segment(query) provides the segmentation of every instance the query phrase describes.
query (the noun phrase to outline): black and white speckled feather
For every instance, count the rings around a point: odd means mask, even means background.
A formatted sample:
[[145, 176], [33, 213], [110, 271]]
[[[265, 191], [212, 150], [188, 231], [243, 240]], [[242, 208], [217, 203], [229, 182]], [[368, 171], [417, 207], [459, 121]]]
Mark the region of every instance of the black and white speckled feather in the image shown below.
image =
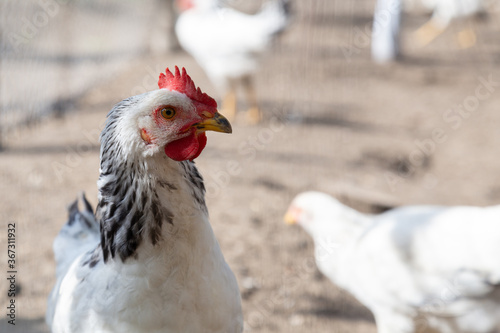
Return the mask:
[[[101, 137], [102, 144], [101, 155], [101, 174], [99, 180], [99, 200], [96, 212], [97, 217], [101, 224], [101, 243], [104, 260], [107, 261], [109, 257], [114, 258], [116, 254], [122, 261], [134, 256], [140, 244], [145, 241], [155, 245], [162, 239], [162, 227], [164, 223], [173, 224], [175, 216], [167, 204], [161, 205], [156, 188], [165, 189], [173, 195], [178, 189], [173, 182], [154, 174], [150, 169], [156, 167], [154, 163], [145, 159], [135, 161], [127, 152], [131, 151], [123, 148], [116, 139], [116, 131], [119, 118], [123, 111], [135, 105], [135, 98], [129, 98], [116, 106], [109, 114], [106, 126]], [[192, 162], [186, 161], [180, 163], [183, 172], [182, 177], [190, 182], [193, 186], [192, 196], [202, 210], [207, 212], [204, 200], [204, 188], [203, 179]]]

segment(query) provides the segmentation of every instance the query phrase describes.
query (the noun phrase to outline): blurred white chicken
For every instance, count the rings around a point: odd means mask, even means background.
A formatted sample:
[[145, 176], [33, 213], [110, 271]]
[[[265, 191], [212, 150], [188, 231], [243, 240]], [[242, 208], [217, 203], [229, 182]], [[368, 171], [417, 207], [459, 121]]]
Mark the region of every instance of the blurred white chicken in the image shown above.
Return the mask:
[[[465, 17], [485, 11], [487, 0], [420, 0], [425, 7], [432, 11], [432, 15], [430, 20], [415, 32], [415, 37], [420, 45], [426, 45], [431, 42], [443, 32], [448, 26], [452, 20], [456, 18]], [[473, 46], [476, 41], [475, 31], [469, 27], [465, 27], [457, 36], [460, 47], [465, 48]]]
[[246, 14], [230, 8], [223, 7], [220, 0], [180, 0], [179, 6], [183, 11], [177, 20], [176, 31], [181, 46], [194, 57], [220, 92], [224, 95], [222, 107], [230, 120], [235, 117], [237, 106], [236, 92], [237, 86], [241, 84], [245, 90], [248, 106], [247, 121], [253, 124], [261, 121], [261, 115], [258, 105], [252, 76], [258, 68], [260, 58], [269, 48], [274, 37], [286, 27], [289, 20], [289, 0], [274, 0], [267, 2], [257, 14], [253, 15]]
[[[377, 0], [374, 16], [373, 32], [372, 37], [372, 58], [377, 62], [383, 63], [396, 59], [399, 54], [400, 20], [402, 7], [415, 7], [417, 2], [433, 13], [430, 20], [414, 32], [415, 42], [422, 47], [430, 43], [442, 33], [454, 18], [467, 17], [478, 13], [485, 12], [496, 0], [488, 1], [490, 0]], [[473, 46], [476, 42], [476, 35], [474, 30], [469, 26], [467, 26], [457, 34], [457, 39], [458, 43], [461, 48], [467, 48]]]
[[379, 333], [406, 333], [427, 332], [456, 333], [461, 332], [492, 333], [500, 322], [500, 261], [498, 257], [500, 250], [500, 206], [483, 208], [462, 206], [457, 207], [411, 206], [397, 208], [375, 216], [365, 215], [343, 205], [327, 194], [316, 192], [304, 192], [294, 199], [285, 217], [286, 222], [300, 224], [314, 239], [316, 263], [321, 271], [336, 284], [350, 292], [374, 313]]

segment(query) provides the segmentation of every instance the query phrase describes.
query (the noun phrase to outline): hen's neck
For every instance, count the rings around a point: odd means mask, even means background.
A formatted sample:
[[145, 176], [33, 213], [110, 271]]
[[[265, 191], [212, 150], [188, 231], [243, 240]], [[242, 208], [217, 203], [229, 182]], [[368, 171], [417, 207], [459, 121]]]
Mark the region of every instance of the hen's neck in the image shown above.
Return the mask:
[[154, 157], [127, 158], [119, 159], [104, 150], [101, 159], [101, 174], [98, 182], [99, 198], [96, 214], [101, 226], [101, 246], [105, 262], [111, 258], [125, 260], [138, 257], [141, 246], [149, 249], [164, 248], [166, 243], [174, 241], [172, 234], [189, 235], [189, 230], [196, 227], [195, 222], [207, 215], [207, 211], [204, 199], [204, 188], [203, 179], [192, 162], [176, 162], [163, 155]]

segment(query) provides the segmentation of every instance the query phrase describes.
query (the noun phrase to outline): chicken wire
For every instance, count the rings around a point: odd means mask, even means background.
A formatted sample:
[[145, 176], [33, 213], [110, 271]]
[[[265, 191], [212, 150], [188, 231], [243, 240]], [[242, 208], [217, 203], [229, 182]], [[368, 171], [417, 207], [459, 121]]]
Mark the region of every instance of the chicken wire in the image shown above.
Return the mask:
[[[20, 126], [31, 124], [50, 114], [61, 114], [71, 109], [76, 99], [96, 83], [112, 76], [133, 57], [149, 49], [160, 23], [150, 20], [152, 16], [169, 18], [158, 13], [168, 8], [163, 0], [130, 1], [68, 0], [1, 0], [0, 8], [0, 130], [3, 137]], [[163, 41], [156, 39], [155, 46]], [[167, 39], [163, 29], [162, 36]]]

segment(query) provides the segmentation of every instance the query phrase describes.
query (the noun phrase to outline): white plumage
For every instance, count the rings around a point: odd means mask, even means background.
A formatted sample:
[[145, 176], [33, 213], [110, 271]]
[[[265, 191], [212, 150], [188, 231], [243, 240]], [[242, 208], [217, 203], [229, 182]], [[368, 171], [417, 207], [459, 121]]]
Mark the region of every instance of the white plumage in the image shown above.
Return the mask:
[[[374, 14], [374, 18], [371, 51], [373, 60], [380, 63], [384, 63], [394, 60], [398, 57], [399, 53], [401, 18], [401, 11], [405, 6], [414, 7], [417, 2], [433, 13], [430, 20], [421, 27], [416, 30], [410, 43], [415, 43], [420, 46], [425, 46], [431, 42], [436, 38], [446, 29], [453, 19], [470, 16], [477, 13], [485, 12], [490, 4], [498, 0], [489, 1], [485, 0], [393, 0], [377, 0]], [[473, 46], [476, 41], [476, 36], [474, 31], [466, 25], [463, 30], [457, 35], [459, 46], [465, 48]]]
[[434, 23], [444, 29], [448, 26], [452, 19], [470, 15], [485, 10], [485, 4], [489, 1], [481, 0], [420, 0], [423, 5], [428, 9], [432, 11], [432, 19]]
[[206, 142], [205, 130], [231, 132], [230, 124], [216, 110], [216, 103], [211, 98], [197, 90], [187, 74], [176, 71], [175, 76], [167, 70], [167, 75], [160, 76], [160, 89], [129, 98], [119, 103], [110, 111], [106, 125], [101, 136], [101, 161], [99, 182], [99, 200], [95, 217], [86, 199], [84, 212], [79, 212], [76, 203], [71, 206], [69, 220], [55, 240], [54, 249], [57, 265], [57, 282], [49, 298], [46, 320], [54, 333], [99, 333], [103, 332], [168, 333], [179, 332], [241, 333], [243, 326], [240, 295], [235, 277], [225, 260], [209, 222], [207, 209], [205, 205], [203, 180], [191, 160], [200, 154]]
[[219, 0], [191, 0], [191, 8], [180, 14], [176, 24], [176, 32], [181, 46], [193, 56], [219, 90], [224, 96], [224, 102], [223, 107], [229, 119], [235, 116], [236, 108], [236, 87], [241, 83], [246, 90], [250, 111], [250, 121], [255, 122], [260, 118], [254, 89], [252, 85], [252, 76], [258, 68], [261, 57], [267, 51], [274, 36], [285, 28], [288, 22], [287, 7], [287, 0], [274, 0], [266, 3], [258, 14], [252, 15], [246, 14], [221, 5]]
[[314, 238], [316, 262], [319, 268], [333, 282], [351, 293], [374, 313], [379, 333], [405, 333], [430, 332], [432, 328], [442, 333], [491, 333], [500, 323], [500, 261], [498, 257], [500, 250], [500, 206], [482, 208], [462, 206], [457, 207], [411, 206], [397, 208], [376, 216], [363, 214], [343, 205], [329, 195], [317, 192], [306, 192], [297, 196], [292, 203], [286, 216], [287, 222], [297, 222]]

